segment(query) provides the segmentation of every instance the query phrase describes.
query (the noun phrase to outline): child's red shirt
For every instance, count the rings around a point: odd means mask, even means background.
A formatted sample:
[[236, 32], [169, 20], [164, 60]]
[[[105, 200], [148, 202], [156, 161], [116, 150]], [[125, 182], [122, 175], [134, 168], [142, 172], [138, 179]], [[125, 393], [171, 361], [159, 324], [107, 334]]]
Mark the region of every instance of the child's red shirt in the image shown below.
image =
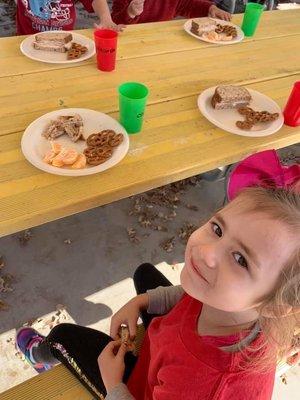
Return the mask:
[[[76, 10], [73, 0], [18, 0], [17, 3], [16, 24], [17, 28], [17, 35], [23, 35], [32, 34], [45, 31], [54, 30], [73, 30], [76, 18]], [[93, 12], [92, 4], [92, 0], [80, 0], [88, 12]]]
[[132, 0], [114, 0], [112, 10], [112, 18], [115, 23], [120, 24], [129, 24], [164, 21], [171, 20], [178, 16], [189, 18], [203, 17], [208, 15], [209, 8], [215, 3], [207, 0], [146, 0], [144, 4], [144, 9], [141, 15], [134, 18], [130, 18], [127, 12], [127, 8]]
[[[201, 400], [271, 400], [275, 373], [275, 367], [268, 373], [259, 373], [252, 371], [240, 371], [239, 364], [242, 359], [242, 352], [226, 352], [218, 347], [231, 345], [239, 339], [237, 335], [221, 337], [199, 336], [197, 332], [197, 321], [203, 305], [198, 301], [185, 294], [176, 306], [165, 316], [154, 318], [147, 331], [138, 361], [131, 375], [127, 384], [129, 390], [136, 400], [172, 400], [176, 399]], [[251, 344], [258, 344], [262, 339], [260, 335]]]

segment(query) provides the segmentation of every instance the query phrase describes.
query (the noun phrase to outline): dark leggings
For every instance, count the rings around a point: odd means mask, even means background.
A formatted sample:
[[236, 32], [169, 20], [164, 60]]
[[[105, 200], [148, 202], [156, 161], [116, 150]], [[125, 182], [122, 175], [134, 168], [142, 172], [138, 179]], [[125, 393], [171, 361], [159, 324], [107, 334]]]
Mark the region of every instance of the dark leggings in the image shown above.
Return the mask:
[[[104, 333], [93, 329], [72, 324], [59, 324], [53, 328], [45, 340], [35, 349], [33, 354], [36, 361], [46, 363], [53, 362], [53, 357], [57, 360], [61, 361], [86, 387], [92, 394], [98, 398], [106, 395], [106, 390], [101, 378], [97, 361], [99, 355], [106, 345], [113, 339]], [[145, 293], [148, 289], [153, 289], [159, 286], [171, 286], [171, 283], [151, 264], [146, 263], [139, 266], [134, 274], [134, 283], [137, 294]], [[125, 355], [125, 372], [122, 380], [126, 383], [135, 364], [138, 359], [130, 352]], [[146, 329], [155, 315], [148, 314], [146, 311], [141, 311], [141, 318]], [[77, 372], [80, 368], [81, 372]]]

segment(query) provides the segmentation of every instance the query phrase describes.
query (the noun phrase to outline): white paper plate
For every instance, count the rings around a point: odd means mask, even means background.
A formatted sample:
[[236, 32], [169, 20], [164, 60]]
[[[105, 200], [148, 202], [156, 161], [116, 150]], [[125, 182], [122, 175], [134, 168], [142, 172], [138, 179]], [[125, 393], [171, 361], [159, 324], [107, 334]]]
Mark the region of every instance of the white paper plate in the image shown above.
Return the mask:
[[244, 34], [240, 27], [230, 22], [212, 18], [210, 19], [216, 20], [218, 24], [225, 25], [229, 25], [235, 27], [237, 30], [237, 37], [230, 41], [215, 41], [204, 38], [200, 36], [198, 36], [191, 32], [192, 19], [193, 21], [201, 23], [201, 18], [194, 18], [185, 22], [184, 26], [184, 30], [190, 35], [196, 38], [196, 39], [210, 43], [216, 44], [225, 45], [233, 44], [241, 42], [244, 38]]
[[[21, 148], [24, 155], [27, 160], [36, 167], [46, 172], [58, 175], [71, 176], [80, 176], [89, 175], [101, 172], [112, 167], [121, 161], [127, 153], [129, 148], [129, 138], [127, 132], [116, 120], [105, 114], [100, 112], [87, 109], [75, 108], [67, 108], [54, 111], [46, 114], [33, 121], [26, 129], [22, 137], [21, 144]], [[44, 162], [43, 158], [45, 154], [50, 148], [50, 142], [41, 135], [48, 123], [57, 117], [63, 115], [73, 115], [77, 113], [83, 118], [84, 128], [84, 135], [85, 139], [91, 134], [106, 129], [111, 129], [124, 135], [124, 140], [114, 151], [112, 157], [104, 163], [97, 166], [88, 166], [83, 169], [74, 170], [66, 167], [61, 168], [55, 167]], [[81, 140], [74, 144], [67, 135], [63, 135], [54, 140], [66, 147], [71, 147], [75, 149], [81, 153], [87, 146], [86, 142]]]
[[[76, 33], [72, 31], [57, 31], [60, 32], [71, 33], [73, 37], [72, 41], [85, 46], [88, 48], [88, 51], [78, 59], [68, 60], [66, 53], [51, 52], [47, 51], [37, 50], [33, 47], [33, 43], [35, 40], [35, 35], [32, 35], [23, 40], [20, 45], [20, 49], [23, 54], [29, 58], [38, 61], [48, 63], [63, 64], [67, 64], [79, 62], [83, 61], [92, 57], [95, 53], [95, 47], [94, 42], [90, 39], [80, 34]], [[42, 35], [49, 32], [41, 32]]]
[[261, 93], [251, 89], [246, 88], [252, 96], [252, 100], [249, 105], [252, 108], [257, 111], [268, 111], [272, 113], [279, 113], [279, 117], [277, 120], [267, 123], [258, 124], [251, 128], [251, 130], [243, 130], [238, 128], [235, 123], [239, 120], [244, 120], [243, 115], [239, 114], [236, 109], [218, 110], [214, 109], [211, 104], [211, 99], [215, 91], [216, 86], [211, 88], [207, 89], [200, 94], [198, 98], [198, 107], [200, 111], [211, 123], [224, 130], [238, 135], [250, 137], [262, 137], [270, 135], [278, 131], [282, 127], [284, 120], [280, 107], [271, 99], [267, 96]]

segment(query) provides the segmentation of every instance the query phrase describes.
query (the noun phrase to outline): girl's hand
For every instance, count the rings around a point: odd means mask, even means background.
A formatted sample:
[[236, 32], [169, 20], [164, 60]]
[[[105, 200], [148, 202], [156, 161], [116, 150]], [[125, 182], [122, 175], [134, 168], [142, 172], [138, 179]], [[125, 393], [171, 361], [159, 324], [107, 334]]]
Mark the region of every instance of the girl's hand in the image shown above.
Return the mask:
[[117, 385], [122, 382], [123, 374], [124, 376], [125, 366], [124, 358], [126, 351], [126, 345], [119, 340], [109, 342], [107, 346], [103, 350], [100, 354], [98, 358], [98, 364], [102, 379], [107, 391], [111, 391]]
[[217, 18], [222, 20], [229, 21], [231, 20], [231, 14], [225, 11], [218, 8], [217, 6], [213, 5], [209, 8], [208, 16], [212, 18]]
[[144, 4], [145, 0], [132, 0], [129, 5], [127, 9], [127, 12], [130, 18], [134, 18], [139, 15], [142, 14], [144, 8]]
[[147, 293], [136, 296], [127, 303], [115, 314], [111, 317], [110, 336], [115, 339], [119, 338], [118, 337], [118, 331], [121, 325], [124, 324], [128, 326], [131, 339], [133, 340], [136, 335], [137, 323], [138, 317], [139, 319], [140, 310], [148, 308], [149, 302], [149, 297]]
[[112, 20], [107, 20], [109, 21], [102, 21], [97, 24], [95, 22], [94, 27], [97, 29], [110, 29], [118, 32], [122, 32], [126, 26], [127, 25], [119, 24], [120, 25], [115, 24]]

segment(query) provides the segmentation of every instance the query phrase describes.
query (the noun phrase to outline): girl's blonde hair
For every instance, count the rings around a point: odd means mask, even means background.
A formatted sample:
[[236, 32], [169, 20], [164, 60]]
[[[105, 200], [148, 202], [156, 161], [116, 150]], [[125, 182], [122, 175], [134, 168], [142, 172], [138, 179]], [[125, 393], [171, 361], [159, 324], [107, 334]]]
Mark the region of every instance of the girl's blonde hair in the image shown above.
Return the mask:
[[[272, 292], [267, 294], [261, 301], [258, 309], [259, 315], [259, 323], [262, 333], [259, 348], [257, 346], [257, 342], [251, 349], [251, 344], [247, 349], [247, 358], [251, 365], [261, 371], [265, 371], [274, 365], [274, 361], [280, 362], [286, 358], [287, 354], [299, 337], [300, 331], [300, 192], [295, 188], [288, 190], [277, 188], [267, 189], [258, 187], [245, 189], [236, 197], [236, 201], [240, 203], [243, 209], [254, 212], [265, 213], [279, 222], [284, 223], [295, 238], [296, 248], [286, 264], [283, 267], [276, 285]], [[259, 351], [259, 357], [251, 357], [251, 351], [255, 352]]]

